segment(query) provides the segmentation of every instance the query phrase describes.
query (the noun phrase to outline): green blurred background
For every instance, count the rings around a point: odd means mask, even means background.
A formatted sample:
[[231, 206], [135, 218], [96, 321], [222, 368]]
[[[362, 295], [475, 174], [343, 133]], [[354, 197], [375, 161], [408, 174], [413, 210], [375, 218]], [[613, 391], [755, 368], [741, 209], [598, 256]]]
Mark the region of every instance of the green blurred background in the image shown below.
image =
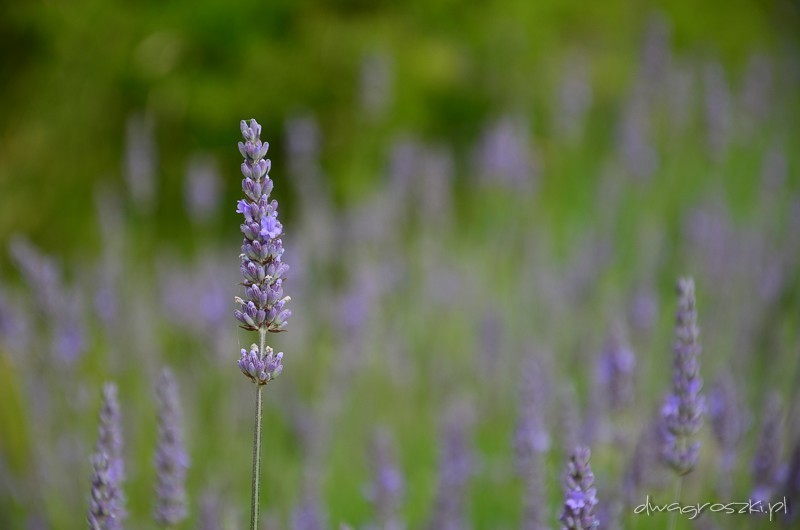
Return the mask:
[[[787, 406], [787, 445], [800, 435], [797, 415], [800, 191], [800, 7], [793, 1], [605, 2], [499, 0], [495, 2], [330, 0], [123, 2], [76, 0], [0, 3], [0, 295], [28, 318], [28, 339], [16, 341], [0, 315], [0, 441], [0, 528], [79, 528], [83, 523], [101, 382], [118, 381], [125, 425], [130, 528], [151, 528], [155, 409], [152, 381], [164, 363], [177, 373], [187, 417], [192, 515], [183, 528], [200, 528], [202, 498], [212, 497], [224, 506], [225, 529], [245, 528], [249, 491], [252, 391], [232, 362], [253, 338], [237, 329], [232, 313], [238, 271], [239, 119], [256, 117], [265, 128], [292, 273], [286, 287], [296, 315], [273, 346], [286, 352], [286, 372], [266, 391], [265, 509], [279, 528], [306, 529], [290, 521], [304, 505], [323, 509], [330, 529], [345, 521], [364, 529], [374, 515], [364, 493], [371, 471], [366, 448], [377, 424], [392, 431], [406, 484], [402, 513], [410, 528], [425, 528], [436, 496], [440, 425], [451, 401], [465, 401], [473, 412], [469, 435], [480, 457], [466, 505], [473, 528], [518, 528], [524, 487], [512, 468], [520, 366], [533, 350], [547, 368], [556, 402], [559, 386], [573, 389], [579, 416], [592, 416], [595, 357], [612, 322], [624, 320], [637, 358], [637, 399], [627, 416], [612, 418], [627, 442], [600, 438], [593, 448], [601, 501], [613, 498], [638, 435], [668, 387], [675, 278], [690, 272], [697, 279], [707, 383], [730, 371], [751, 414], [737, 446], [743, 463], [730, 480], [736, 500], [750, 492], [749, 463], [767, 390], [778, 390]], [[56, 325], [38, 301], [11, 249], [24, 240], [53, 260], [86, 323], [82, 356], [68, 364], [53, 360], [47, 346]], [[555, 447], [547, 454], [545, 500], [553, 524], [559, 510], [563, 411], [552, 403], [547, 412]], [[511, 129], [526, 181], [486, 178], [491, 140]], [[196, 174], [195, 163], [222, 178], [210, 192], [222, 206], [206, 220], [193, 219], [185, 195]], [[696, 500], [718, 493], [714, 436], [706, 428], [701, 468], [685, 491]], [[117, 292], [117, 322], [110, 326], [89, 308], [107, 287]], [[624, 528], [664, 528], [665, 520], [629, 517]], [[135, 174], [151, 172], [153, 189], [137, 189]], [[740, 528], [755, 528], [753, 520], [735, 519]], [[728, 529], [732, 519], [713, 520]]]
[[[287, 116], [309, 112], [317, 117], [325, 134], [322, 159], [338, 202], [361, 196], [383, 166], [382, 137], [408, 129], [431, 141], [445, 141], [463, 153], [478, 139], [482, 126], [498, 112], [520, 112], [533, 120], [535, 137], [547, 147], [553, 128], [552, 103], [566, 60], [587, 59], [594, 92], [592, 145], [605, 146], [612, 135], [601, 135], [628, 89], [641, 58], [645, 29], [654, 14], [668, 18], [674, 50], [694, 57], [719, 59], [733, 80], [739, 77], [753, 51], [770, 52], [797, 47], [798, 8], [794, 2], [645, 2], [613, 1], [600, 3], [504, 1], [475, 5], [450, 1], [375, 2], [371, 1], [275, 2], [105, 2], [3, 2], [0, 22], [2, 45], [0, 135], [0, 244], [15, 232], [26, 232], [58, 254], [79, 253], [95, 234], [91, 210], [84, 205], [99, 180], [121, 181], [125, 124], [131, 113], [145, 113], [154, 121], [158, 150], [158, 220], [167, 237], [181, 237], [174, 229], [181, 215], [172, 205], [179, 201], [186, 157], [197, 150], [215, 153], [230, 169], [238, 156], [229, 146], [233, 127], [242, 117], [259, 116], [277, 153], [282, 151], [282, 123]], [[375, 54], [389, 58], [392, 70], [388, 107], [378, 124], [364, 119], [359, 87], [364, 59]], [[233, 174], [224, 189], [230, 199], [238, 186]], [[52, 217], [58, 217], [58, 231], [52, 228]]]

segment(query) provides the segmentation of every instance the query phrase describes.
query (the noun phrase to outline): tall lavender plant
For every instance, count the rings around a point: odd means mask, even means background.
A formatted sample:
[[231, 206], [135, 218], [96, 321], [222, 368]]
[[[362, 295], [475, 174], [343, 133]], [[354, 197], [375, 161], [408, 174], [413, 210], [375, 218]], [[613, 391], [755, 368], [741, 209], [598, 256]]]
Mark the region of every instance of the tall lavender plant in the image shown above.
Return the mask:
[[157, 385], [157, 393], [159, 402], [158, 417], [158, 441], [155, 462], [157, 476], [156, 495], [157, 499], [154, 515], [156, 522], [165, 528], [171, 528], [177, 525], [187, 517], [188, 513], [185, 485], [186, 472], [188, 468], [188, 457], [184, 445], [182, 423], [182, 413], [179, 401], [177, 384], [171, 371], [164, 368]]
[[268, 175], [271, 163], [266, 157], [269, 144], [260, 140], [261, 126], [252, 118], [249, 123], [243, 120], [239, 126], [245, 142], [238, 142], [239, 151], [244, 158], [241, 168], [243, 176], [242, 189], [246, 198], [238, 201], [237, 212], [245, 216], [240, 228], [244, 238], [241, 257], [241, 270], [246, 298], [235, 297], [238, 307], [234, 313], [242, 329], [259, 332], [259, 343], [252, 345], [249, 351], [242, 349], [239, 367], [243, 374], [256, 384], [256, 404], [254, 436], [251, 512], [251, 530], [258, 529], [263, 406], [262, 387], [281, 373], [283, 352], [275, 354], [266, 344], [266, 332], [279, 332], [284, 330], [291, 313], [285, 306], [290, 297], [284, 296], [282, 285], [289, 267], [280, 260], [283, 254], [281, 235], [283, 226], [277, 219], [277, 200], [268, 200], [274, 184]]
[[[693, 470], [697, 463], [700, 445], [699, 441], [691, 441], [702, 427], [705, 410], [705, 399], [701, 393], [703, 382], [700, 372], [699, 356], [701, 351], [697, 321], [694, 281], [690, 278], [680, 278], [678, 284], [678, 292], [679, 298], [676, 316], [672, 389], [662, 406], [661, 415], [661, 460], [677, 474], [675, 501], [680, 502], [682, 478]], [[676, 513], [671, 512], [670, 529], [674, 528], [676, 521]]]
[[661, 410], [662, 426], [662, 448], [661, 455], [663, 462], [680, 476], [684, 476], [693, 470], [696, 465], [699, 451], [699, 442], [690, 440], [702, 427], [705, 408], [705, 399], [701, 393], [703, 382], [700, 371], [699, 355], [701, 351], [695, 299], [694, 281], [690, 278], [681, 278], [678, 283], [679, 302], [676, 317], [672, 390], [665, 400]]

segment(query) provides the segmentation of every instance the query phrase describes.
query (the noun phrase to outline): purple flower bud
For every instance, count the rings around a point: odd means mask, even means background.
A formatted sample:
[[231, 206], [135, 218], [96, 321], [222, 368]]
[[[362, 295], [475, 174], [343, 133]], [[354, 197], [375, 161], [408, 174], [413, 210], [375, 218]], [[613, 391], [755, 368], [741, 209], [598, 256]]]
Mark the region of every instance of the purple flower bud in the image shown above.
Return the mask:
[[242, 183], [242, 187], [243, 191], [248, 198], [253, 201], [258, 201], [262, 194], [262, 185], [258, 182], [254, 181], [249, 178], [245, 178]]
[[264, 385], [279, 376], [282, 371], [282, 364], [283, 352], [275, 354], [270, 347], [265, 348], [265, 355], [260, 357], [258, 345], [252, 344], [250, 351], [241, 348], [241, 356], [238, 362], [238, 365], [243, 374], [249, 378], [254, 383], [260, 385]]

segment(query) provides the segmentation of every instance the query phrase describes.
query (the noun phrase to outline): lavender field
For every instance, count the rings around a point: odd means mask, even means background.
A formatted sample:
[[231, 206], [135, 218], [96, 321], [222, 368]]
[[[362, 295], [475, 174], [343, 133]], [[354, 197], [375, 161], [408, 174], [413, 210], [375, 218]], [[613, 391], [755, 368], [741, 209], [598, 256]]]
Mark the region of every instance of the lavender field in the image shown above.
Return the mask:
[[107, 529], [299, 530], [718, 529], [800, 528], [800, 69], [800, 10], [790, 2], [652, 8], [617, 0], [602, 8], [576, 4], [500, 2], [483, 10], [445, 1], [397, 6], [331, 0], [298, 4], [244, 2], [238, 13], [222, 2], [103, 6], [86, 0], [73, 11], [46, 3], [0, 8], [1, 71], [9, 81], [0, 92], [0, 262], [0, 530]]

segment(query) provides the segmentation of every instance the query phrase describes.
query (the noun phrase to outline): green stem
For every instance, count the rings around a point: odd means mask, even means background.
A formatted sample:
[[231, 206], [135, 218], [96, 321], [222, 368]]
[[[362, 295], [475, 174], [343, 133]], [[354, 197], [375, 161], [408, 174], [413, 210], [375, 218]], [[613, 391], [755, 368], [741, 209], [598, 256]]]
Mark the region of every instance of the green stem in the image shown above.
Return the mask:
[[[674, 502], [680, 503], [681, 492], [682, 486], [683, 477], [682, 475], [678, 477], [676, 489], [675, 494], [675, 498]], [[677, 518], [677, 511], [673, 511], [670, 516], [669, 530], [674, 530]]]
[[[257, 384], [256, 397], [256, 405], [254, 431], [253, 460], [252, 481], [251, 516], [251, 521], [250, 530], [258, 530], [259, 526], [260, 483], [261, 465], [262, 441], [263, 398], [262, 391], [263, 385]], [[266, 339], [266, 330], [262, 329], [259, 332], [260, 345], [259, 356], [263, 359]]]

